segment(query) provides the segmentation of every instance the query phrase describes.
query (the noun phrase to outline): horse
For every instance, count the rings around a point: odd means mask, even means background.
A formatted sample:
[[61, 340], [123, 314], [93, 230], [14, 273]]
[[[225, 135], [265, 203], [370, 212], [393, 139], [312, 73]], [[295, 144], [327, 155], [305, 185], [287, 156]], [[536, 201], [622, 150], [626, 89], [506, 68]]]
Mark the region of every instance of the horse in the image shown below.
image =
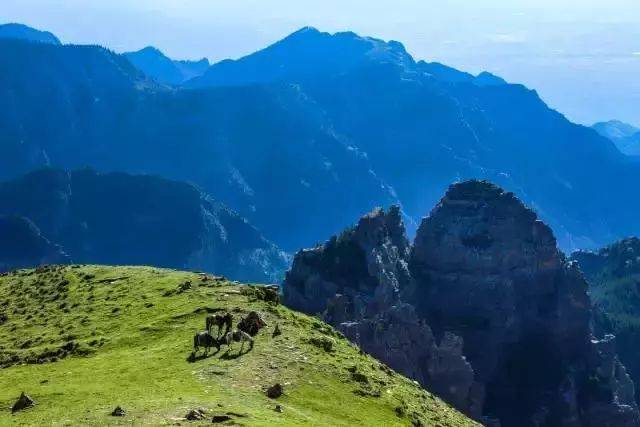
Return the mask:
[[250, 349], [253, 349], [254, 339], [250, 335], [243, 331], [239, 330], [232, 331], [234, 332], [229, 332], [222, 337], [219, 342], [220, 344], [224, 344], [228, 346], [230, 351], [232, 348], [232, 342], [240, 342], [241, 346], [240, 353], [244, 352], [243, 351], [245, 342], [249, 342]]
[[193, 339], [194, 351], [194, 355], [198, 352], [200, 347], [204, 347], [205, 351], [205, 355], [208, 354], [210, 348], [215, 346], [219, 350], [220, 346], [219, 341], [212, 336], [208, 331], [202, 331], [204, 332], [199, 332], [195, 334]]
[[238, 323], [238, 329], [252, 336], [257, 335], [260, 329], [264, 327], [268, 326], [259, 313], [252, 310], [249, 314]]
[[225, 313], [224, 315], [220, 314], [211, 314], [206, 317], [206, 329], [210, 334], [214, 326], [217, 326], [217, 337], [219, 338], [221, 334], [222, 327], [225, 326], [224, 335], [226, 335], [232, 329], [233, 321], [233, 316], [229, 313]]

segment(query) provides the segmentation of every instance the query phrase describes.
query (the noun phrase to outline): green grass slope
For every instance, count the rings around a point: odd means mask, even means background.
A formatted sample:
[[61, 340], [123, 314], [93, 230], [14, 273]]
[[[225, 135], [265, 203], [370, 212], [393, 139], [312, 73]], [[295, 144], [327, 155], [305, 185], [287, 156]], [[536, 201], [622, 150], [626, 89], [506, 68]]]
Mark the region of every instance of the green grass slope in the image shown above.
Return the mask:
[[[332, 329], [318, 320], [256, 298], [251, 288], [211, 276], [142, 267], [66, 266], [17, 271], [0, 277], [0, 425], [185, 425], [184, 417], [190, 409], [206, 408], [207, 419], [193, 423], [210, 424], [214, 415], [229, 415], [229, 425], [370, 425], [375, 426], [414, 425], [461, 426], [474, 424], [441, 401], [412, 382], [365, 355]], [[269, 324], [257, 336], [253, 350], [238, 356], [239, 344], [229, 353], [223, 350], [206, 358], [190, 359], [193, 333], [204, 328], [205, 314], [220, 309], [232, 312], [236, 322], [249, 311], [258, 310]], [[23, 390], [38, 403], [35, 407], [12, 414], [10, 408]], [[275, 383], [283, 384], [285, 394], [277, 399], [266, 398], [265, 389]], [[120, 405], [128, 412], [125, 417], [111, 417], [110, 412]], [[283, 333], [273, 338], [272, 333], [277, 323]], [[281, 404], [281, 413], [274, 409]]]

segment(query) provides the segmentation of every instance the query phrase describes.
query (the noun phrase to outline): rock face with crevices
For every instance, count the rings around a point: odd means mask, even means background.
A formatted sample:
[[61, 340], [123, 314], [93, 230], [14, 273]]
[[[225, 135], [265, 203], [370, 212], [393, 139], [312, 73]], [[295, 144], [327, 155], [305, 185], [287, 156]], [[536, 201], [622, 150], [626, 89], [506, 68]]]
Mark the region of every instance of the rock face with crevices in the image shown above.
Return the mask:
[[591, 423], [596, 413], [611, 411], [637, 424], [639, 417], [633, 398], [629, 399], [628, 388], [631, 382], [617, 359], [614, 346], [593, 340], [590, 328], [591, 307], [585, 280], [574, 263], [568, 263], [558, 250], [552, 231], [513, 195], [487, 182], [471, 181], [452, 186], [430, 216], [424, 219], [418, 231], [410, 260], [412, 274], [417, 283], [414, 298], [419, 312], [438, 336], [453, 332], [464, 339], [464, 352], [474, 369], [478, 381], [486, 386], [484, 413], [498, 419], [505, 425], [549, 424], [560, 421], [578, 425]]
[[303, 311], [321, 314], [364, 350], [419, 382], [474, 418], [503, 426], [555, 425], [572, 426], [640, 426], [640, 415], [634, 399], [634, 385], [616, 354], [614, 336], [594, 339], [590, 327], [591, 305], [585, 280], [576, 265], [568, 261], [558, 249], [552, 231], [512, 194], [484, 181], [469, 181], [451, 186], [445, 196], [420, 226], [413, 247], [408, 243], [401, 224], [399, 209], [393, 208], [387, 213], [377, 210], [363, 218], [357, 225], [321, 246], [298, 253], [284, 283], [285, 303]]
[[458, 408], [474, 416], [480, 416], [482, 389], [475, 383], [473, 370], [462, 354], [462, 341], [452, 333], [437, 343], [431, 329], [417, 314], [414, 306], [403, 301], [402, 294], [412, 291], [414, 284], [408, 269], [410, 247], [398, 207], [391, 207], [388, 212], [377, 209], [360, 219], [357, 225], [319, 247], [298, 252], [284, 285], [285, 305], [309, 313], [322, 313], [325, 320], [339, 329], [351, 340], [359, 344], [363, 350], [383, 361], [396, 370], [420, 382]]

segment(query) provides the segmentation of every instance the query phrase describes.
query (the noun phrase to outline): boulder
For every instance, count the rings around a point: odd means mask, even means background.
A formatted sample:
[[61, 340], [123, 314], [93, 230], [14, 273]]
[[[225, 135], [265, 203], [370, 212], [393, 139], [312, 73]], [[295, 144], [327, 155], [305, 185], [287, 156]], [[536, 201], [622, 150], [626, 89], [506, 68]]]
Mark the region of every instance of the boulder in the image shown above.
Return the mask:
[[203, 409], [195, 409], [191, 410], [186, 414], [185, 419], [189, 421], [193, 421], [202, 420], [206, 418], [206, 411]]
[[118, 417], [122, 417], [126, 416], [126, 411], [122, 408], [119, 406], [118, 406], [112, 411], [111, 416]]
[[229, 421], [231, 421], [233, 418], [231, 416], [224, 414], [222, 415], [214, 415], [212, 419], [212, 423], [223, 423]]
[[279, 397], [283, 394], [283, 387], [278, 383], [275, 384], [267, 388], [266, 393], [267, 397], [272, 398], [270, 399], [275, 399]]
[[22, 392], [20, 396], [14, 404], [11, 409], [12, 413], [13, 413], [27, 409], [32, 407], [36, 405], [36, 402], [29, 396], [23, 392]]

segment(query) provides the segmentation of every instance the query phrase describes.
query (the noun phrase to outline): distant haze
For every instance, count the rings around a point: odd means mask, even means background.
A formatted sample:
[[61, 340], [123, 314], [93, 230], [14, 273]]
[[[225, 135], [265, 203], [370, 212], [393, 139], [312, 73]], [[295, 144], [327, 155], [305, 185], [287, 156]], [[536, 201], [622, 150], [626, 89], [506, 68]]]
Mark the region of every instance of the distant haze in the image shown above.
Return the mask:
[[119, 52], [135, 50], [152, 44], [176, 59], [208, 57], [211, 61], [242, 56], [264, 47], [303, 26], [314, 26], [325, 31], [351, 30], [360, 34], [401, 41], [416, 58], [441, 62], [473, 73], [488, 70], [512, 82], [519, 82], [537, 90], [549, 104], [577, 122], [586, 124], [616, 118], [640, 127], [640, 9], [636, 0], [541, 0], [535, 1], [477, 0], [375, 0], [295, 0], [112, 0], [108, 2], [79, 0], [2, 0], [0, 22], [18, 22], [53, 32], [65, 43], [101, 44]]

